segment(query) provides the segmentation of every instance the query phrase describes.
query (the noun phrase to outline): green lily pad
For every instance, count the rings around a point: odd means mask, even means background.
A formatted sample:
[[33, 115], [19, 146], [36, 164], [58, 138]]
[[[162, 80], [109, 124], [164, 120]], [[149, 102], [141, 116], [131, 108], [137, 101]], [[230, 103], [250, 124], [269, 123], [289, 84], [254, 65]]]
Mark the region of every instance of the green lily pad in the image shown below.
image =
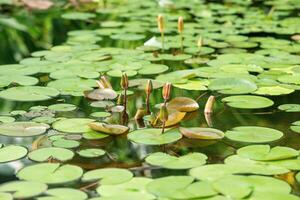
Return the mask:
[[76, 110], [76, 106], [71, 104], [54, 104], [50, 106], [47, 108], [54, 111], [64, 112]]
[[100, 180], [100, 184], [103, 185], [114, 185], [126, 182], [132, 179], [133, 177], [133, 173], [128, 170], [124, 169], [112, 168], [107, 168], [103, 169], [98, 169], [89, 171], [84, 174], [82, 178], [82, 181], [95, 181]]
[[248, 196], [252, 191], [253, 189], [251, 184], [245, 181], [243, 176], [230, 175], [221, 178], [215, 181], [213, 184], [214, 189], [215, 189], [220, 193], [231, 198], [236, 199], [241, 199]]
[[37, 196], [41, 194], [47, 190], [47, 185], [43, 183], [30, 181], [13, 181], [11, 182], [5, 183], [1, 185], [0, 186], [0, 192], [3, 192], [12, 193], [12, 196], [17, 199], [21, 199], [30, 198]]
[[227, 103], [230, 107], [246, 109], [256, 109], [269, 107], [273, 105], [274, 103], [273, 101], [265, 97], [256, 96], [250, 95], [237, 95], [235, 96], [231, 96], [223, 98], [222, 101]]
[[96, 118], [104, 118], [112, 116], [111, 115], [111, 113], [107, 112], [94, 112], [89, 115]]
[[273, 129], [264, 127], [254, 126], [239, 126], [241, 127], [236, 127], [231, 130], [227, 131], [226, 131], [225, 135], [228, 139], [240, 142], [255, 143], [262, 143], [271, 142], [277, 140], [279, 140], [284, 134], [280, 131]]
[[248, 158], [253, 160], [264, 161], [281, 160], [296, 157], [299, 155], [299, 152], [291, 148], [287, 147], [277, 146], [272, 148], [268, 145], [250, 145], [252, 146], [248, 146], [238, 149], [237, 154], [242, 157]]
[[297, 133], [300, 133], [300, 121], [295, 121], [297, 122], [293, 122], [290, 128], [291, 130]]
[[274, 95], [274, 96], [278, 95], [282, 95], [289, 94], [295, 91], [295, 90], [284, 87], [278, 86], [261, 86], [253, 93], [260, 95]]
[[72, 182], [77, 180], [81, 178], [83, 171], [80, 167], [72, 165], [62, 165], [58, 163], [40, 163], [42, 164], [37, 164], [28, 166], [23, 168], [19, 171], [18, 172], [16, 176], [20, 179], [23, 180], [31, 181], [35, 181], [48, 184], [62, 184]]
[[15, 121], [15, 118], [7, 116], [0, 116], [0, 122], [5, 123], [10, 123]]
[[153, 153], [146, 157], [146, 162], [152, 165], [159, 166], [161, 166], [168, 169], [187, 169], [203, 165], [206, 163], [207, 157], [207, 156], [201, 153], [192, 153], [182, 156], [178, 157], [169, 155], [165, 153], [159, 152], [155, 153]]
[[283, 104], [279, 106], [278, 109], [286, 112], [300, 112], [300, 104]]
[[180, 131], [185, 137], [195, 139], [212, 140], [218, 139], [222, 139], [224, 136], [224, 132], [217, 129], [209, 128], [191, 127], [187, 128], [181, 127], [179, 129]]
[[62, 15], [62, 19], [63, 18], [71, 20], [86, 20], [96, 17], [96, 15], [92, 13], [76, 12], [68, 12], [70, 13], [66, 13]]
[[78, 190], [70, 188], [52, 188], [54, 189], [50, 189], [45, 192], [45, 195], [48, 195], [44, 197], [38, 197], [37, 200], [53, 200], [58, 199], [56, 200], [69, 199], [80, 200], [84, 200], [88, 198], [87, 194], [83, 192], [80, 190]]
[[82, 133], [87, 132], [91, 130], [88, 124], [95, 121], [95, 120], [87, 118], [70, 118], [68, 119], [64, 119], [57, 121], [54, 123], [53, 124], [53, 128], [59, 131], [69, 133]]
[[155, 199], [155, 196], [151, 194], [146, 191], [146, 185], [152, 181], [152, 179], [143, 177], [135, 177], [130, 180], [123, 183], [118, 184], [114, 185], [101, 185], [101, 186], [97, 188], [97, 192], [103, 197], [112, 198], [120, 198], [120, 199], [124, 198], [135, 199], [139, 199], [137, 198], [148, 200]]
[[161, 198], [169, 198], [173, 197], [174, 193], [178, 191], [179, 190], [185, 189], [187, 187], [193, 182], [194, 178], [189, 176], [168, 176], [166, 177], [158, 178], [147, 184], [146, 188], [148, 192], [152, 194]]
[[182, 138], [182, 136], [178, 130], [179, 129], [174, 129], [168, 130], [164, 133], [162, 135], [161, 130], [162, 129], [155, 129], [149, 128], [147, 129], [142, 129], [131, 132], [127, 135], [128, 139], [136, 143], [150, 145], [159, 145], [171, 143], [176, 141]]
[[12, 122], [10, 123], [5, 123], [0, 125], [0, 135], [8, 136], [13, 137], [30, 137], [40, 135], [45, 133], [49, 127], [49, 125], [41, 123], [31, 122]]
[[0, 92], [0, 98], [1, 98], [14, 101], [39, 101], [48, 100], [59, 95], [59, 91], [56, 90], [56, 89], [48, 87], [34, 86], [26, 86], [20, 87], [22, 86], [18, 87], [14, 87], [4, 90]]
[[14, 145], [9, 145], [7, 146], [1, 146], [0, 149], [0, 163], [4, 163], [14, 161], [22, 158], [26, 156], [28, 151], [25, 147]]
[[55, 140], [53, 143], [52, 141], [52, 145], [55, 147], [64, 148], [75, 148], [80, 146], [80, 142], [75, 140], [59, 139]]
[[94, 158], [99, 157], [105, 155], [106, 152], [104, 150], [100, 149], [95, 149], [92, 148], [88, 149], [84, 149], [76, 152], [82, 157], [89, 158]]
[[10, 193], [0, 192], [0, 199], [3, 200], [13, 200], [13, 197]]
[[61, 148], [51, 147], [47, 147], [45, 148], [41, 148], [33, 151], [28, 154], [28, 158], [34, 161], [41, 162], [42, 162], [46, 161], [50, 159], [54, 159], [60, 161], [66, 161], [71, 159], [74, 157], [74, 153], [71, 151], [67, 149]]
[[257, 88], [256, 84], [253, 82], [249, 80], [245, 79], [230, 77], [232, 78], [219, 78], [211, 81], [208, 87], [211, 90], [216, 90], [221, 93], [224, 94], [244, 94], [254, 92]]
[[89, 140], [96, 140], [105, 138], [109, 136], [110, 135], [105, 134], [92, 130], [87, 132], [86, 132], [82, 134], [83, 138]]

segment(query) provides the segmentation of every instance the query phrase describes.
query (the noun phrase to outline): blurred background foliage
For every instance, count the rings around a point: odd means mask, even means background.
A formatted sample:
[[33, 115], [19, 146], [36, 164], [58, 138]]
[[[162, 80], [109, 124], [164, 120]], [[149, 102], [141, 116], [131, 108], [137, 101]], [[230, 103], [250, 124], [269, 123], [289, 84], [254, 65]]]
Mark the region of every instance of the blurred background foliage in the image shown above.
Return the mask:
[[0, 64], [15, 63], [25, 57], [30, 55], [31, 52], [43, 49], [47, 49], [54, 45], [62, 44], [65, 41], [68, 31], [86, 27], [86, 22], [80, 22], [63, 20], [60, 15], [69, 10], [91, 10], [96, 9], [100, 6], [102, 6], [105, 1], [83, 0], [0, 0]]

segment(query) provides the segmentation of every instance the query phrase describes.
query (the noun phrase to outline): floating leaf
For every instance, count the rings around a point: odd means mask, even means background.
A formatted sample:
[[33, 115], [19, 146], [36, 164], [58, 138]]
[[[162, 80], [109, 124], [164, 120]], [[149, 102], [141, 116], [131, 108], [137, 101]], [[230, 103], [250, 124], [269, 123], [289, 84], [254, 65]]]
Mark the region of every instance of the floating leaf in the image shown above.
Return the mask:
[[230, 77], [232, 78], [219, 78], [211, 81], [208, 87], [211, 90], [216, 90], [221, 93], [226, 94], [244, 94], [254, 92], [257, 88], [256, 84], [253, 82], [249, 80], [245, 79]]
[[97, 192], [103, 197], [112, 198], [121, 198], [138, 199], [143, 199], [148, 200], [155, 199], [155, 196], [151, 194], [146, 191], [146, 185], [152, 181], [152, 179], [143, 177], [135, 177], [130, 180], [123, 183], [112, 185], [101, 185], [97, 188]]
[[76, 110], [76, 106], [71, 104], [54, 104], [52, 105], [51, 105], [47, 108], [54, 111], [64, 112]]
[[174, 193], [179, 190], [185, 189], [188, 186], [193, 182], [194, 178], [193, 178], [189, 176], [169, 176], [165, 177], [156, 179], [149, 183], [146, 187], [147, 191], [152, 194], [161, 198], [169, 198], [173, 197]]
[[77, 152], [80, 156], [87, 158], [94, 158], [99, 157], [105, 154], [106, 152], [104, 150], [100, 149], [95, 149], [92, 148], [88, 149], [84, 149]]
[[293, 122], [291, 127], [290, 127], [292, 131], [297, 132], [295, 133], [300, 133], [300, 121], [295, 121], [297, 122]]
[[227, 103], [230, 107], [246, 109], [253, 109], [264, 108], [272, 106], [274, 103], [273, 101], [267, 98], [258, 96], [248, 95], [238, 95], [236, 96], [231, 96], [223, 98], [222, 101]]
[[11, 145], [5, 146], [3, 147], [1, 144], [0, 151], [0, 163], [4, 163], [9, 162], [20, 159], [26, 156], [28, 151], [25, 147], [15, 145]]
[[277, 160], [289, 159], [290, 158], [297, 157], [299, 154], [299, 152], [291, 148], [287, 147], [277, 146], [272, 148], [268, 145], [251, 145], [238, 149], [237, 154], [242, 157], [248, 158], [254, 160], [266, 161]]
[[117, 93], [114, 90], [106, 88], [107, 89], [96, 89], [90, 92], [88, 92], [86, 96], [90, 99], [95, 100], [106, 100], [104, 99], [112, 100], [116, 98], [117, 97]]
[[19, 199], [29, 198], [37, 196], [41, 194], [47, 190], [47, 185], [43, 183], [38, 182], [26, 181], [14, 181], [10, 182], [0, 185], [0, 192], [5, 192], [12, 193], [13, 197]]
[[278, 109], [286, 112], [300, 112], [300, 104], [283, 104], [279, 106]]
[[106, 168], [104, 169], [98, 169], [89, 171], [84, 174], [82, 178], [83, 181], [95, 181], [100, 180], [101, 185], [114, 185], [126, 182], [132, 179], [133, 178], [133, 174], [129, 171], [125, 169], [111, 168]]
[[40, 135], [46, 132], [47, 129], [50, 128], [49, 125], [41, 123], [31, 122], [12, 122], [10, 123], [5, 123], [0, 125], [0, 135], [15, 137], [30, 137]]
[[80, 167], [72, 165], [61, 165], [58, 163], [40, 163], [42, 164], [37, 164], [28, 166], [18, 171], [17, 176], [20, 180], [35, 181], [40, 182], [48, 184], [62, 184], [75, 181], [79, 179], [83, 175], [83, 171]]
[[129, 128], [126, 126], [120, 125], [108, 124], [97, 122], [91, 122], [90, 124], [89, 122], [89, 127], [93, 130], [97, 131], [111, 135], [116, 135], [123, 134], [129, 131]]
[[69, 119], [64, 119], [57, 121], [54, 123], [53, 124], [53, 128], [59, 131], [69, 133], [80, 133], [87, 132], [91, 130], [88, 124], [95, 121], [95, 120], [87, 118], [71, 118]]
[[195, 111], [199, 109], [199, 107], [198, 103], [194, 100], [190, 98], [184, 97], [177, 97], [172, 99], [168, 102], [167, 107], [169, 109], [173, 109], [177, 110], [181, 112], [191, 112]]
[[161, 130], [162, 129], [153, 129], [149, 128], [147, 129], [141, 129], [133, 131], [128, 134], [128, 139], [136, 143], [144, 144], [149, 145], [161, 145], [171, 143], [181, 139], [182, 136], [178, 130], [179, 129], [172, 129], [168, 130], [164, 133], [162, 135]]
[[201, 153], [191, 153], [183, 156], [177, 157], [169, 155], [165, 153], [159, 152], [155, 153], [152, 153], [145, 159], [147, 163], [157, 166], [161, 166], [168, 169], [187, 169], [203, 165], [206, 163], [207, 157], [207, 156]]
[[28, 154], [28, 158], [34, 161], [40, 162], [44, 162], [49, 160], [50, 159], [54, 159], [60, 161], [66, 161], [71, 159], [74, 157], [74, 153], [71, 151], [67, 149], [61, 148], [51, 147], [47, 147], [45, 148], [41, 148], [33, 151]]
[[271, 142], [277, 140], [278, 140], [283, 136], [283, 132], [273, 129], [264, 127], [254, 126], [239, 126], [241, 127], [236, 127], [229, 131], [226, 131], [225, 135], [228, 139], [240, 142], [257, 143], [262, 143]]
[[50, 189], [45, 192], [45, 195], [48, 195], [44, 197], [38, 197], [37, 200], [41, 200], [58, 199], [71, 199], [80, 200], [84, 200], [88, 198], [87, 194], [83, 192], [80, 190], [78, 190], [70, 188], [52, 188], [54, 189]]
[[80, 146], [80, 142], [79, 142], [75, 140], [59, 139], [55, 140], [52, 144], [54, 147], [65, 148], [75, 148], [79, 146]]
[[34, 86], [25, 86], [21, 87], [14, 87], [4, 90], [0, 92], [0, 98], [1, 98], [14, 101], [41, 101], [50, 99], [59, 95], [59, 93], [56, 89], [48, 87]]
[[182, 134], [186, 137], [189, 138], [198, 139], [211, 140], [218, 139], [222, 139], [224, 136], [224, 132], [221, 131], [216, 129], [210, 128], [191, 127], [189, 128], [188, 128], [180, 127], [179, 129]]

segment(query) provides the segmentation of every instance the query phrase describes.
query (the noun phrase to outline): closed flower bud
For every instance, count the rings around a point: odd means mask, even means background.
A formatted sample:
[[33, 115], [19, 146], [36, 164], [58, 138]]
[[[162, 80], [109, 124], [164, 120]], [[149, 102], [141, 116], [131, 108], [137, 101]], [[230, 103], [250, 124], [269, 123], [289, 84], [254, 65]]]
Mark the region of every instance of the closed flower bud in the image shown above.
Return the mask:
[[149, 95], [150, 95], [153, 89], [153, 85], [151, 80], [148, 80], [145, 90], [146, 94]]
[[129, 84], [127, 74], [125, 73], [123, 73], [121, 79], [121, 87], [124, 89], [128, 89]]
[[107, 78], [106, 76], [102, 76], [101, 75], [100, 80], [106, 89], [107, 88], [112, 89], [111, 83], [110, 82]]
[[159, 31], [160, 33], [164, 32], [164, 22], [163, 17], [160, 13], [157, 18], [157, 22]]
[[210, 96], [206, 103], [204, 113], [209, 114], [213, 113], [213, 106], [215, 101], [215, 97], [214, 96]]
[[203, 45], [203, 39], [204, 38], [200, 37], [197, 42], [198, 49], [199, 47], [200, 49]]
[[160, 109], [159, 118], [162, 122], [166, 122], [168, 119], [168, 111], [166, 106], [164, 105], [162, 105]]
[[167, 101], [170, 97], [171, 87], [171, 83], [166, 83], [163, 87], [163, 89], [162, 94], [165, 101]]
[[182, 33], [184, 28], [184, 23], [183, 18], [181, 15], [178, 19], [178, 32], [181, 33]]
[[118, 96], [117, 103], [119, 105], [123, 105], [124, 101], [124, 96], [125, 95], [121, 94]]

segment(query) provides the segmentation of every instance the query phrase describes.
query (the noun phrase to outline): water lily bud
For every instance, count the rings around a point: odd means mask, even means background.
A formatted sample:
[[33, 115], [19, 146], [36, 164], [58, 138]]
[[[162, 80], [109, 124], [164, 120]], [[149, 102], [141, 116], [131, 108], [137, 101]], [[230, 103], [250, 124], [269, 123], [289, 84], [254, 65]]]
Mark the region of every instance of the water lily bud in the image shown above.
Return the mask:
[[206, 103], [204, 112], [207, 114], [213, 113], [213, 106], [215, 101], [215, 97], [214, 96], [210, 96]]
[[119, 105], [123, 105], [124, 101], [124, 96], [125, 95], [121, 94], [118, 96], [117, 103]]
[[153, 85], [151, 80], [148, 80], [145, 90], [146, 94], [149, 95], [150, 95], [153, 89]]
[[203, 39], [204, 38], [200, 37], [197, 42], [198, 49], [199, 47], [200, 49], [203, 45]]
[[163, 87], [163, 89], [162, 94], [165, 101], [166, 101], [170, 98], [171, 86], [172, 86], [171, 83], [166, 83]]
[[164, 22], [163, 17], [160, 13], [157, 18], [157, 22], [159, 31], [160, 33], [164, 32]]
[[162, 105], [160, 109], [159, 118], [162, 122], [166, 122], [168, 119], [168, 111], [166, 106], [164, 105]]
[[129, 84], [127, 74], [125, 73], [123, 73], [121, 79], [121, 87], [124, 89], [128, 89]]
[[101, 75], [100, 80], [104, 86], [105, 88], [109, 88], [112, 89], [112, 87], [110, 81], [108, 80], [106, 76], [102, 76]]
[[178, 19], [178, 32], [181, 33], [183, 32], [184, 24], [183, 18], [181, 15]]
[[137, 120], [141, 120], [146, 114], [146, 112], [144, 108], [139, 108], [136, 113], [134, 117], [136, 121]]

